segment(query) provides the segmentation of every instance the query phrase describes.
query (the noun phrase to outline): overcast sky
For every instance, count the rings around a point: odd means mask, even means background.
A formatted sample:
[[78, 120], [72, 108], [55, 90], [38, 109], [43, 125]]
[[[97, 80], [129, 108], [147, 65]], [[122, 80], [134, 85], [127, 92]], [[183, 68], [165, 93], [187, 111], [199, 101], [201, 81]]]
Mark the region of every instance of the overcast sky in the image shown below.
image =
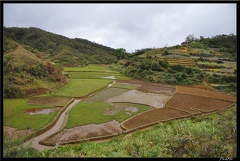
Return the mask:
[[220, 34], [236, 34], [236, 3], [212, 3], [200, 4], [194, 3], [190, 4], [184, 3], [171, 3], [167, 4], [159, 3], [143, 3], [109, 4], [105, 3], [101, 4], [72, 3], [68, 4], [67, 3], [39, 4], [34, 3], [30, 4], [22, 3], [5, 3], [3, 7], [4, 20], [2, 24], [6, 27], [36, 27], [54, 33], [71, 38], [83, 38], [104, 45], [114, 48], [125, 48], [129, 52], [133, 52], [136, 50], [146, 48], [156, 48], [181, 44], [189, 34], [193, 34], [197, 39], [201, 36], [206, 37], [211, 37]]

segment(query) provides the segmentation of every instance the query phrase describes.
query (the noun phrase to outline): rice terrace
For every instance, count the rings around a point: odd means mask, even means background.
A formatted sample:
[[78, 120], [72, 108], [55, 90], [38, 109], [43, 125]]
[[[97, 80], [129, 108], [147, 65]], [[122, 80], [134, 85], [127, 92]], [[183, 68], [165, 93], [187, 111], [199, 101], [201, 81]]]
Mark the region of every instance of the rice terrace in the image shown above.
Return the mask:
[[[5, 125], [4, 132], [11, 134], [10, 126], [20, 130], [14, 131], [20, 135], [31, 136], [27, 140], [38, 136], [47, 131], [56, 123], [56, 119], [74, 99], [80, 99], [79, 103], [74, 106], [66, 115], [63, 125], [58, 125], [59, 129], [50, 135], [39, 141], [40, 146], [36, 145], [34, 148], [41, 150], [51, 148], [57, 145], [62, 145], [82, 142], [88, 140], [102, 140], [116, 136], [120, 134], [126, 134], [155, 125], [161, 122], [195, 116], [208, 114], [230, 108], [236, 103], [236, 98], [233, 96], [214, 91], [203, 89], [199, 87], [177, 86], [134, 80], [124, 76], [117, 72], [112, 70], [106, 65], [90, 65], [86, 67], [72, 68], [65, 68], [65, 72], [69, 73], [70, 79], [69, 83], [52, 93], [47, 95], [38, 96], [27, 99], [5, 100], [5, 106], [9, 106], [14, 103], [18, 106], [22, 105], [26, 109], [19, 109], [18, 115], [11, 111], [6, 111], [5, 119], [8, 124]], [[19, 122], [18, 124], [12, 122], [20, 117], [24, 117], [28, 123]], [[45, 113], [46, 115], [39, 115], [41, 110], [43, 114], [45, 109], [54, 109]], [[39, 120], [40, 122], [36, 123], [32, 120]], [[14, 114], [16, 117], [9, 117]]]
[[210, 38], [195, 38], [191, 33], [181, 45], [158, 48], [144, 48], [128, 54], [124, 48], [116, 49], [83, 39], [79, 38], [72, 39], [36, 28], [4, 27], [3, 40], [3, 120], [3, 155], [8, 158], [27, 157], [136, 157], [186, 158], [237, 157], [237, 99], [236, 34], [214, 36]]

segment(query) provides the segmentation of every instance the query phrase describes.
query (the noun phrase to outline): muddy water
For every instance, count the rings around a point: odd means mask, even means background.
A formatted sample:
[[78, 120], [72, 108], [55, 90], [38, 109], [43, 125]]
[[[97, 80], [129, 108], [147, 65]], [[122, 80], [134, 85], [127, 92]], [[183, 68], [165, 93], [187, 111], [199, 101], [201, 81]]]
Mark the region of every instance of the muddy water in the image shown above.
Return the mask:
[[75, 99], [73, 103], [70, 104], [67, 108], [60, 116], [58, 120], [54, 126], [49, 130], [42, 134], [24, 143], [24, 146], [31, 146], [36, 149], [42, 151], [40, 150], [47, 149], [51, 149], [56, 147], [52, 147], [41, 145], [40, 146], [39, 141], [54, 133], [60, 129], [63, 124], [65, 117], [66, 113], [72, 108], [80, 102], [80, 99]]
[[110, 87], [116, 83], [115, 79], [111, 84], [108, 85], [108, 87]]

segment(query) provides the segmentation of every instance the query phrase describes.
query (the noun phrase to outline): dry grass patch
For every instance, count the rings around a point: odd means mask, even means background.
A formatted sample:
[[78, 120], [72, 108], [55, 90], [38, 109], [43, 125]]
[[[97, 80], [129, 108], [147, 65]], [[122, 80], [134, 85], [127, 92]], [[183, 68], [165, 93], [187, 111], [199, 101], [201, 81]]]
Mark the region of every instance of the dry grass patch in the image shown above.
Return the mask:
[[57, 106], [63, 106], [67, 103], [73, 98], [69, 97], [55, 97], [49, 96], [51, 97], [34, 97], [29, 99], [28, 104], [42, 105]]

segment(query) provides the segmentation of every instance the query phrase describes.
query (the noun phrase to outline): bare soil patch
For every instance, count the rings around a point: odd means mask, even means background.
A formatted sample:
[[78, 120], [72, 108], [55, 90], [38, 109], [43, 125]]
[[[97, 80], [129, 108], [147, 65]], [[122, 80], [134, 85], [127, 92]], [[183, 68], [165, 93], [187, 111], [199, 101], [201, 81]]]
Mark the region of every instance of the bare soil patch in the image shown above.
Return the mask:
[[51, 91], [49, 89], [45, 88], [38, 88], [36, 89], [32, 89], [27, 91], [26, 94], [28, 96], [33, 96], [43, 94], [49, 93]]
[[173, 107], [177, 109], [184, 110], [194, 114], [198, 113], [192, 109], [194, 109], [198, 110], [202, 112], [212, 112], [218, 110], [223, 109], [233, 104], [233, 102], [222, 100], [217, 99], [208, 97], [197, 96], [185, 94], [176, 93], [178, 94], [173, 95], [173, 96], [168, 102], [167, 100], [166, 106]]
[[189, 116], [190, 114], [186, 112], [176, 110], [171, 108], [165, 107], [163, 108], [158, 108], [148, 111], [142, 113], [138, 115], [136, 115], [132, 117], [124, 122], [123, 121], [123, 126], [129, 130], [130, 129], [138, 128], [138, 127], [149, 124], [156, 122], [158, 122], [170, 119], [177, 118], [184, 116]]
[[151, 106], [155, 108], [160, 108], [164, 107], [164, 103], [170, 98], [170, 95], [161, 94], [153, 93], [145, 93], [141, 91], [133, 90], [130, 91], [125, 93], [119, 96], [116, 96], [111, 98], [106, 101], [109, 102], [124, 102], [135, 103], [147, 105]]
[[218, 99], [229, 101], [236, 102], [236, 96], [231, 95], [223, 93], [218, 92], [216, 91], [212, 91], [204, 89], [197, 88], [184, 86], [177, 86], [177, 93], [184, 94], [192, 95], [196, 96], [200, 96], [213, 98]]
[[111, 135], [116, 135], [122, 133], [122, 130], [118, 121], [114, 120], [106, 123], [95, 125], [97, 124], [92, 124], [76, 127], [69, 129], [64, 129], [60, 132], [55, 135], [54, 135], [46, 140], [45, 141], [49, 143], [57, 145], [63, 143], [69, 142], [82, 140], [86, 139], [90, 139], [95, 137], [99, 137]]
[[28, 102], [28, 104], [42, 105], [53, 106], [63, 106], [71, 100], [71, 98], [69, 97], [32, 97], [34, 98], [30, 98]]
[[31, 134], [35, 132], [35, 131], [30, 129], [26, 130], [18, 130], [15, 128], [14, 128], [7, 126], [3, 126], [3, 140], [4, 142], [8, 140], [6, 139], [10, 139], [13, 140], [22, 138]]

